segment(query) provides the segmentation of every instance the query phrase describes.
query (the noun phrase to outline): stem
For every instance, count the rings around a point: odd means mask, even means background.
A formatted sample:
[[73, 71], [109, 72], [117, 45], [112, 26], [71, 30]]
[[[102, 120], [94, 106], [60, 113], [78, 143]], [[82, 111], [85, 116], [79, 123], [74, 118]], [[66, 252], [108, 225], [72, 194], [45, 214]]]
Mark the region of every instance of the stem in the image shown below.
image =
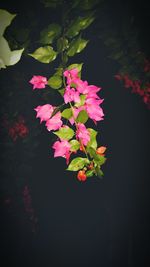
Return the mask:
[[[81, 139], [79, 139], [80, 144], [82, 149], [86, 155], [87, 159], [89, 160], [88, 154], [84, 145]], [[77, 131], [78, 129], [78, 127], [75, 116], [74, 115], [73, 107], [71, 103], [72, 102], [69, 102], [72, 112], [73, 117]]]
[[[63, 9], [62, 20], [62, 26], [64, 27], [62, 37], [63, 41], [65, 38], [65, 33], [66, 31], [65, 22], [67, 15], [67, 10], [66, 13]], [[64, 59], [65, 51], [62, 50], [61, 53], [62, 67], [64, 72], [66, 65], [66, 63]], [[79, 139], [80, 145], [88, 160], [89, 160], [88, 154], [84, 145], [81, 139]], [[78, 127], [75, 116], [74, 115], [73, 107], [71, 103], [72, 102], [69, 102], [70, 108], [71, 106], [72, 113], [76, 128], [77, 131], [78, 129]], [[63, 82], [65, 88], [66, 86], [65, 77], [63, 75]], [[65, 0], [64, 3], [65, 5]]]

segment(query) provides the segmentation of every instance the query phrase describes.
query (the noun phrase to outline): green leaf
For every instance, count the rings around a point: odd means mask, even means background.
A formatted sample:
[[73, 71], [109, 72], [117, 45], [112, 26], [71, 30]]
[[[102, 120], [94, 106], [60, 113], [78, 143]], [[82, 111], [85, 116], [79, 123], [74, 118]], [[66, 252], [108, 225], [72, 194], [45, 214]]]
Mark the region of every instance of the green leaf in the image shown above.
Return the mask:
[[78, 37], [78, 38], [71, 41], [69, 48], [67, 52], [67, 55], [71, 57], [72, 55], [73, 57], [76, 53], [80, 53], [86, 46], [88, 42], [88, 40], [83, 39], [80, 37]]
[[77, 68], [79, 72], [81, 72], [83, 64], [84, 63], [78, 63], [80, 64], [74, 63], [76, 64], [72, 64], [67, 67], [68, 71], [69, 70], [76, 68]]
[[58, 75], [56, 75], [52, 76], [48, 81], [48, 85], [52, 88], [55, 89], [59, 89], [62, 85], [62, 77]]
[[69, 165], [67, 169], [67, 170], [72, 171], [77, 171], [81, 169], [90, 162], [89, 161], [87, 158], [78, 157], [74, 159], [73, 159]]
[[96, 150], [97, 146], [96, 135], [97, 137], [97, 131], [93, 130], [95, 129], [89, 128], [88, 129], [89, 133], [90, 131], [90, 140], [87, 145], [87, 147], [91, 147]]
[[113, 59], [116, 60], [117, 60], [123, 57], [124, 55], [123, 51], [119, 51], [121, 52], [114, 52], [109, 56], [108, 57]]
[[41, 0], [41, 1], [45, 6], [46, 7], [47, 7], [55, 8], [63, 4], [63, 1], [61, 0]]
[[58, 90], [61, 96], [64, 96], [65, 89], [63, 88]]
[[50, 118], [51, 118], [58, 112], [62, 110], [65, 104], [64, 102], [63, 104], [55, 108], [53, 112], [52, 113], [52, 114]]
[[97, 157], [95, 157], [94, 162], [101, 166], [102, 165], [106, 162], [106, 157], [102, 156], [97, 154]]
[[63, 74], [63, 68], [61, 66], [55, 69], [58, 70], [55, 72], [55, 76], [56, 75], [62, 76]]
[[67, 36], [71, 38], [74, 37], [79, 34], [80, 31], [85, 29], [93, 22], [95, 18], [94, 19], [93, 13], [92, 13], [88, 15], [83, 17], [79, 17], [72, 21], [72, 22], [66, 34]]
[[9, 66], [12, 65], [16, 64], [20, 59], [22, 54], [24, 50], [24, 47], [23, 49], [17, 50], [15, 50], [11, 51], [9, 62]]
[[42, 45], [50, 44], [59, 36], [61, 32], [61, 28], [59, 24], [53, 23], [49, 25], [47, 25], [49, 26], [45, 29], [41, 31], [40, 36], [40, 43], [44, 44]]
[[84, 105], [86, 97], [86, 95], [82, 95], [81, 93], [80, 98], [80, 102], [75, 104], [76, 107], [79, 107]]
[[64, 51], [67, 47], [68, 49], [68, 39], [63, 37], [62, 37], [58, 39], [57, 42], [57, 51], [60, 52]]
[[88, 119], [88, 115], [86, 111], [85, 110], [81, 110], [78, 115], [76, 119], [76, 122], [85, 123], [86, 123], [86, 122]]
[[104, 175], [103, 171], [101, 170], [99, 166], [96, 166], [95, 171], [97, 176], [102, 179], [102, 178]]
[[74, 136], [74, 132], [70, 127], [64, 128], [66, 127], [62, 127], [61, 129], [60, 127], [60, 130], [53, 133], [56, 135], [61, 139], [65, 140], [69, 140]]
[[100, 166], [104, 164], [106, 160], [107, 159], [103, 156], [97, 154], [95, 149], [92, 147], [88, 147], [87, 145], [87, 150], [89, 153], [92, 159], [93, 157], [95, 164]]
[[86, 173], [87, 178], [88, 177], [92, 177], [94, 174], [95, 170], [88, 170]]
[[66, 53], [66, 52], [62, 54], [62, 61], [65, 65], [68, 61], [68, 57]]
[[90, 155], [91, 158], [97, 159], [97, 156], [96, 151], [93, 147], [89, 146], [91, 147], [87, 146], [87, 150]]
[[1, 9], [0, 10], [0, 36], [1, 36], [3, 35], [6, 28], [10, 25], [12, 20], [13, 20], [16, 15], [17, 14], [12, 14], [5, 10]]
[[11, 51], [8, 44], [7, 40], [3, 37], [0, 37], [0, 69], [3, 68], [5, 68], [7, 66], [13, 65], [17, 63], [19, 61], [24, 50], [24, 49], [17, 50]]
[[80, 143], [75, 139], [73, 140], [72, 140], [69, 142], [71, 146], [70, 151], [77, 151], [80, 147]]
[[85, 10], [89, 10], [93, 8], [99, 3], [105, 1], [103, 0], [84, 0], [80, 1], [80, 6], [79, 7]]
[[72, 112], [71, 108], [66, 108], [68, 109], [63, 110], [62, 114], [61, 112], [62, 117], [67, 118], [65, 119], [70, 119], [72, 116]]
[[41, 47], [35, 50], [34, 53], [30, 54], [29, 55], [39, 61], [43, 63], [47, 63], [47, 64], [51, 62], [56, 59], [57, 53], [58, 52], [55, 52], [51, 46], [43, 46], [45, 47]]

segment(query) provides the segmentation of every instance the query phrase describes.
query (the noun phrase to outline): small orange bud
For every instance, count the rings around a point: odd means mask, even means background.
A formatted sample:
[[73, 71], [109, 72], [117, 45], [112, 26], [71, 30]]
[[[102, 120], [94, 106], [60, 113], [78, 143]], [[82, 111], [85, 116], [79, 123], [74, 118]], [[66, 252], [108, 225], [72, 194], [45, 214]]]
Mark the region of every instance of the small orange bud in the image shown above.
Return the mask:
[[88, 178], [87, 177], [84, 170], [80, 170], [77, 175], [78, 180], [80, 181], [84, 181]]
[[102, 156], [104, 156], [104, 152], [106, 151], [106, 147], [102, 146], [98, 148], [97, 147], [96, 153]]

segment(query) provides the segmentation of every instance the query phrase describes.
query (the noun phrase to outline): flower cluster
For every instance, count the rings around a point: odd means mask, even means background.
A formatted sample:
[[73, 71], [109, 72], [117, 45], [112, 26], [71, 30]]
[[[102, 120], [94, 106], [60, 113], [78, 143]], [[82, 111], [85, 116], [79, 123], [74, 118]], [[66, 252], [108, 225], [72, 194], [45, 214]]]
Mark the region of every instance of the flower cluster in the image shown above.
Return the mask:
[[[86, 128], [85, 124], [88, 119], [91, 119], [96, 125], [98, 120], [99, 121], [103, 120], [104, 115], [103, 110], [100, 105], [104, 101], [96, 94], [102, 89], [94, 85], [89, 85], [87, 81], [83, 81], [79, 76], [79, 72], [77, 68], [65, 70], [63, 74], [65, 81], [64, 83], [65, 89], [63, 97], [65, 105], [64, 111], [60, 111], [58, 107], [53, 106], [49, 104], [38, 106], [34, 109], [36, 112], [36, 118], [40, 118], [40, 123], [45, 122], [45, 125], [48, 131], [56, 131], [52, 133], [54, 133], [58, 138], [55, 142], [52, 147], [54, 150], [54, 157], [63, 157], [66, 159], [66, 163], [69, 164], [67, 170], [74, 171], [78, 171], [77, 179], [81, 181], [85, 181], [88, 176], [92, 176], [98, 172], [102, 174], [100, 167], [105, 161], [104, 154], [99, 154], [98, 149], [97, 151], [96, 131], [90, 128]], [[44, 88], [47, 83], [46, 77], [40, 76], [34, 76], [30, 81], [33, 85], [33, 89], [39, 89]], [[77, 153], [77, 150], [84, 152], [87, 158], [78, 157], [72, 160], [70, 164], [69, 163], [70, 157], [72, 153]], [[88, 169], [92, 162], [92, 170]], [[67, 124], [69, 120], [70, 128]], [[43, 80], [45, 83], [43, 86]]]
[[35, 215], [34, 208], [33, 210], [32, 203], [32, 199], [30, 193], [29, 187], [26, 185], [25, 185], [22, 192], [23, 201], [26, 213], [28, 214], [29, 217], [30, 215], [30, 220], [32, 224], [32, 231], [35, 232], [36, 230], [37, 221], [38, 221], [36, 216]]
[[24, 138], [28, 135], [29, 131], [28, 127], [26, 126], [24, 118], [21, 116], [19, 116], [17, 120], [14, 122], [9, 122], [7, 118], [5, 118], [3, 122], [3, 126], [7, 129], [8, 133], [8, 134], [11, 138], [13, 141], [14, 142], [19, 138]]
[[[145, 86], [145, 88], [141, 88], [141, 86], [142, 82], [139, 80], [135, 80], [133, 81], [127, 74], [125, 75], [118, 74], [116, 75], [115, 76], [116, 79], [124, 82], [125, 89], [126, 88], [132, 88], [132, 93], [135, 93], [141, 96], [143, 101], [147, 106], [149, 109], [150, 107], [150, 83], [146, 83]], [[150, 70], [150, 62], [148, 65], [148, 62], [145, 66], [144, 71], [146, 72]]]
[[144, 62], [144, 72], [150, 72], [150, 61], [147, 59], [145, 59]]

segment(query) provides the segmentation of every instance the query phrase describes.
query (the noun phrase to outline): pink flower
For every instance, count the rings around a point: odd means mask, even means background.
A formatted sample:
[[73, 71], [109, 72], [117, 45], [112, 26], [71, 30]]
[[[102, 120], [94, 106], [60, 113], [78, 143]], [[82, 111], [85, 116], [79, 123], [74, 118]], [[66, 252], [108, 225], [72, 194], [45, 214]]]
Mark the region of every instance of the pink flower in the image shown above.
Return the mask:
[[66, 158], [67, 164], [69, 163], [70, 153], [70, 148], [71, 146], [67, 140], [63, 140], [61, 141], [56, 141], [53, 145], [53, 149], [55, 149], [54, 156], [55, 157], [62, 157]]
[[76, 68], [73, 69], [64, 71], [63, 75], [64, 73], [64, 75], [67, 79], [67, 84], [70, 85], [72, 83], [74, 79], [78, 78], [78, 69]]
[[89, 98], [87, 99], [86, 99], [85, 103], [87, 114], [88, 112], [89, 117], [95, 121], [99, 121], [104, 119], [103, 118], [104, 114], [102, 109], [99, 105], [104, 101], [102, 99], [98, 100], [93, 98]]
[[88, 94], [90, 90], [89, 86], [87, 81], [82, 81], [82, 80], [78, 78], [79, 79], [75, 79], [74, 82], [76, 84], [76, 88], [79, 93], [84, 94]]
[[74, 117], [76, 119], [78, 115], [81, 110], [85, 110], [85, 106], [82, 106], [78, 108], [73, 107], [73, 115], [69, 120], [69, 121], [71, 124], [72, 126], [74, 123]]
[[79, 94], [74, 88], [70, 88], [70, 86], [67, 86], [65, 90], [64, 97], [64, 101], [67, 105], [68, 102], [70, 102], [74, 101], [75, 103], [80, 102], [80, 99]]
[[87, 144], [90, 140], [90, 135], [89, 131], [88, 131], [83, 123], [78, 123], [77, 126], [78, 127], [76, 133], [76, 135], [77, 139], [81, 140], [83, 144], [83, 145], [87, 145]]
[[94, 85], [89, 85], [87, 88], [87, 98], [91, 98], [100, 99], [98, 95], [96, 93], [100, 91], [101, 88]]
[[33, 89], [37, 89], [35, 88], [40, 89], [45, 88], [45, 84], [46, 86], [48, 82], [46, 77], [40, 76], [33, 76], [31, 80], [29, 81], [32, 85], [33, 83]]
[[62, 125], [61, 117], [61, 113], [59, 112], [51, 118], [46, 121], [46, 126], [48, 131], [54, 130], [58, 130]]
[[46, 121], [51, 117], [53, 110], [54, 112], [54, 108], [53, 106], [49, 104], [46, 104], [42, 106], [38, 106], [34, 109], [37, 113], [36, 118], [40, 118], [40, 123], [44, 122], [42, 121]]

